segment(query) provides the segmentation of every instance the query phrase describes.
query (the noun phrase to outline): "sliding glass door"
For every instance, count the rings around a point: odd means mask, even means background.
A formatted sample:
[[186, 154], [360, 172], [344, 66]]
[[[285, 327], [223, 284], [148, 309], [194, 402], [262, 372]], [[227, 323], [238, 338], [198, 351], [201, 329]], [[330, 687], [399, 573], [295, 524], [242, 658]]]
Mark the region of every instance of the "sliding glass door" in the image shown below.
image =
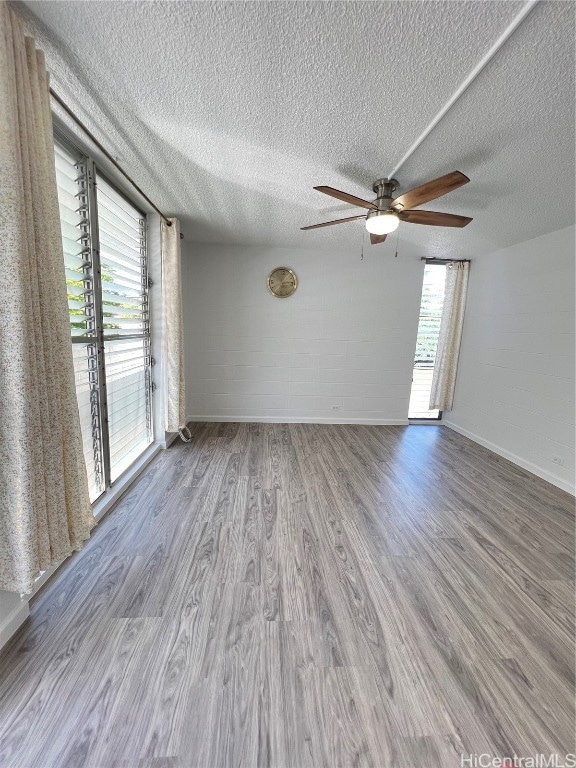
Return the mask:
[[93, 160], [58, 138], [55, 145], [57, 178], [77, 392], [91, 499], [95, 500], [131, 465], [152, 441], [151, 365], [145, 216], [100, 174]]

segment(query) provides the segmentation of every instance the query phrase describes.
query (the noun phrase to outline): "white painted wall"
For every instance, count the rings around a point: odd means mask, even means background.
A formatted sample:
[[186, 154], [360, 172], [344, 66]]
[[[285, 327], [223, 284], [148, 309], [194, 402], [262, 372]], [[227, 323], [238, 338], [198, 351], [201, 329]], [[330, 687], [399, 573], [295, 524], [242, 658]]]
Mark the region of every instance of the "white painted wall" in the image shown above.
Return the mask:
[[[363, 423], [406, 423], [417, 329], [424, 263], [414, 257], [394, 257], [394, 245], [366, 246], [363, 261], [359, 249], [339, 252], [257, 247], [183, 244], [183, 272], [186, 362], [187, 413], [192, 420], [243, 420]], [[294, 296], [281, 300], [271, 295], [265, 282], [270, 271], [279, 265], [294, 268], [300, 284]]]
[[[569, 227], [476, 259], [471, 266], [467, 304], [453, 411], [443, 415], [446, 424], [549, 481], [574, 493], [575, 451], [575, 229]], [[554, 463], [553, 457], [558, 457], [563, 465]]]

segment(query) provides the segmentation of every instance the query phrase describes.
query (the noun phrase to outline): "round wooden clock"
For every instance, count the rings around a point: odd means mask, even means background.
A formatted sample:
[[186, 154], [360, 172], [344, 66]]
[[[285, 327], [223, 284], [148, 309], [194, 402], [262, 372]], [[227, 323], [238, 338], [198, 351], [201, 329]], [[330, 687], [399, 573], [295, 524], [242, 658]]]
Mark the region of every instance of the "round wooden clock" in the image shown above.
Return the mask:
[[286, 267], [277, 267], [269, 274], [267, 282], [269, 289], [273, 295], [279, 298], [286, 298], [292, 295], [296, 290], [298, 283], [297, 277], [294, 271]]

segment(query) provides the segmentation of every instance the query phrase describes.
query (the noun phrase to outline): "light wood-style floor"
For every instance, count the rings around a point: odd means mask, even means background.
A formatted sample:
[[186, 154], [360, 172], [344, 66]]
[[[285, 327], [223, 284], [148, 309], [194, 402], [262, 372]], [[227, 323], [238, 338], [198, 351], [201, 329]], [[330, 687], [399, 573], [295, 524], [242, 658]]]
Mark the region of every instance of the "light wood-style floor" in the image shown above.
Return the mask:
[[0, 767], [5, 768], [186, 768], [289, 767], [457, 768], [462, 752], [503, 756], [574, 752], [574, 499], [452, 431], [438, 426], [393, 427], [237, 424], [193, 425], [194, 442], [175, 445], [161, 455], [113, 512], [98, 526], [86, 548], [69, 562], [35, 600], [30, 620], [0, 657]]

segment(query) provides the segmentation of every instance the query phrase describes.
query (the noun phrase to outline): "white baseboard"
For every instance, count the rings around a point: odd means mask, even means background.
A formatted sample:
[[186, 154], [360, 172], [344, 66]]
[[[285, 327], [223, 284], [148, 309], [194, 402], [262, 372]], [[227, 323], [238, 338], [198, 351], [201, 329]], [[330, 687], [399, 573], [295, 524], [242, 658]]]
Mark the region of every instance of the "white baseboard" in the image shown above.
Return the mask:
[[208, 416], [191, 415], [187, 417], [187, 423], [194, 422], [217, 422], [260, 423], [281, 424], [288, 423], [301, 424], [299, 423], [322, 424], [393, 425], [408, 425], [408, 419], [375, 419], [324, 417], [317, 418], [315, 417], [265, 417], [243, 416], [239, 415], [231, 416], [212, 415]]
[[517, 465], [540, 478], [567, 492], [572, 495], [576, 495], [576, 487], [564, 479], [541, 467], [532, 463], [513, 453], [472, 432], [444, 419], [441, 424], [468, 438]]
[[1, 617], [0, 622], [0, 649], [4, 646], [29, 616], [29, 605], [27, 599], [20, 599], [15, 605], [7, 614]]
[[166, 433], [166, 437], [162, 447], [166, 450], [179, 436], [179, 432], [174, 432], [176, 433]]

